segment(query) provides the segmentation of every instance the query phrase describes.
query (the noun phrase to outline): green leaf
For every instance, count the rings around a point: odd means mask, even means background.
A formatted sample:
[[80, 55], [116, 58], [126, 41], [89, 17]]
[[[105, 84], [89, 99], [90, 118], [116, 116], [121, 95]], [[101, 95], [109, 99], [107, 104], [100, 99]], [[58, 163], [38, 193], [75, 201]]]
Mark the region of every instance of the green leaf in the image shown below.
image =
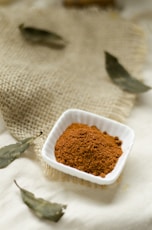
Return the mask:
[[24, 202], [34, 213], [34, 214], [40, 218], [45, 219], [47, 219], [51, 221], [58, 222], [60, 218], [64, 215], [64, 209], [68, 206], [56, 203], [52, 203], [41, 198], [36, 198], [33, 193], [30, 192], [22, 188], [18, 185], [16, 181], [14, 181], [17, 186], [20, 190], [22, 198]]
[[106, 69], [109, 76], [113, 82], [115, 84], [121, 88], [121, 89], [130, 93], [137, 94], [145, 92], [151, 89], [152, 89], [152, 87], [150, 87], [144, 84], [138, 80], [131, 76], [131, 74], [119, 63], [117, 58], [109, 53], [107, 52], [105, 52]]
[[[7, 146], [2, 147], [0, 150], [0, 168], [3, 168], [7, 166], [13, 161], [17, 158], [19, 158], [22, 153], [26, 150], [37, 137], [30, 137], [13, 144], [11, 144]], [[40, 135], [42, 134], [41, 132]]]
[[61, 49], [65, 47], [67, 43], [64, 40], [61, 36], [53, 32], [42, 29], [31, 27], [25, 27], [24, 24], [20, 24], [22, 25], [19, 25], [19, 29], [22, 35], [26, 40], [35, 44], [39, 44], [51, 47], [52, 48]]

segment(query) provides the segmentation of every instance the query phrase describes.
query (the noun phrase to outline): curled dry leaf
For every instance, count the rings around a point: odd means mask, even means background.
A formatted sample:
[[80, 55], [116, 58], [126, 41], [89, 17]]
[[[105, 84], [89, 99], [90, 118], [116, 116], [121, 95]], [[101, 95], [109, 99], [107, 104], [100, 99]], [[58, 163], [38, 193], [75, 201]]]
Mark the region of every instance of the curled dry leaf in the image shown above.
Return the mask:
[[[37, 136], [35, 137], [30, 137], [22, 140], [14, 144], [11, 144], [7, 146], [2, 147], [0, 150], [0, 168], [3, 168], [7, 166], [13, 161], [17, 158], [19, 158], [24, 151], [28, 149], [28, 148], [33, 142], [37, 137]], [[43, 133], [41, 132], [38, 136], [39, 136]]]
[[36, 198], [33, 193], [30, 192], [20, 187], [14, 179], [14, 181], [15, 183], [20, 190], [22, 198], [24, 202], [34, 213], [34, 214], [40, 218], [45, 219], [47, 219], [54, 222], [58, 222], [60, 218], [64, 215], [64, 210], [65, 210], [67, 206], [65, 205], [50, 202], [41, 198]]
[[61, 36], [53, 32], [38, 28], [28, 26], [24, 26], [24, 24], [20, 24], [22, 25], [19, 25], [19, 29], [22, 35], [26, 40], [35, 44], [38, 44], [47, 46], [52, 48], [61, 49], [65, 47], [67, 43], [66, 42]]
[[121, 88], [121, 89], [130, 93], [136, 94], [143, 93], [151, 89], [152, 89], [152, 87], [150, 87], [144, 84], [138, 80], [131, 76], [131, 74], [119, 63], [117, 58], [109, 53], [107, 52], [105, 52], [105, 61], [107, 73], [109, 74], [109, 76], [113, 82], [115, 84]]

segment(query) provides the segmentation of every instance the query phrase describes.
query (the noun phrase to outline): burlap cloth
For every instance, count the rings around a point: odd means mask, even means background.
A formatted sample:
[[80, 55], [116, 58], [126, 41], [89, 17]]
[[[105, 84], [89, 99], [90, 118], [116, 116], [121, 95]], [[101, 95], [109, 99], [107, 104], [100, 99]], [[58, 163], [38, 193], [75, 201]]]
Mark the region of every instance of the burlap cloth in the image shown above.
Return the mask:
[[[122, 19], [117, 13], [110, 10], [106, 12], [102, 10], [98, 10], [94, 8], [82, 10], [67, 9], [57, 4], [41, 6], [34, 1], [21, 1], [13, 5], [1, 7], [0, 12], [0, 107], [8, 129], [15, 138], [20, 139], [37, 134], [42, 130], [44, 135], [36, 140], [36, 152], [40, 159], [42, 146], [47, 136], [55, 122], [64, 110], [71, 108], [78, 108], [93, 112], [119, 121], [124, 123], [134, 104], [135, 96], [122, 91], [112, 83], [107, 74], [105, 69], [104, 50], [109, 52], [118, 57], [122, 64], [134, 75], [139, 78], [145, 55], [145, 44], [143, 35], [139, 28], [129, 22]], [[61, 50], [51, 49], [47, 47], [32, 45], [23, 39], [18, 28], [21, 23], [54, 31], [64, 37], [68, 42], [67, 48]], [[78, 180], [57, 171], [46, 165], [42, 159], [41, 163], [46, 174], [52, 178], [69, 179]]]

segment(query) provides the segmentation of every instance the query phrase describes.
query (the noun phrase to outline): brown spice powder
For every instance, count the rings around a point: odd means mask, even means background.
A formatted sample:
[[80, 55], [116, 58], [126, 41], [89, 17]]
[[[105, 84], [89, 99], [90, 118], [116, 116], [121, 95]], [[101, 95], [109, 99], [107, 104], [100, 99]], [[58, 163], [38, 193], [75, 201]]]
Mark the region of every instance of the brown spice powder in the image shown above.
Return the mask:
[[104, 177], [113, 170], [117, 162], [119, 157], [122, 155], [121, 142], [118, 137], [114, 137], [105, 132], [100, 131], [96, 126], [89, 126], [84, 124], [74, 123], [67, 128], [59, 138], [56, 143], [55, 148], [55, 155], [57, 161], [66, 165], [94, 175]]

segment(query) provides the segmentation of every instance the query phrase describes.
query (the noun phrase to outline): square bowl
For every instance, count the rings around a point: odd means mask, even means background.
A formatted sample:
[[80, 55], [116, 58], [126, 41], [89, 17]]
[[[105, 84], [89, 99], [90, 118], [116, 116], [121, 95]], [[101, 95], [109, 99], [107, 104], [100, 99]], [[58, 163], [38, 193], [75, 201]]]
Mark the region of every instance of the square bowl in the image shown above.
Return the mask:
[[[101, 185], [106, 185], [114, 183], [118, 178], [122, 171], [124, 167], [134, 141], [134, 131], [129, 127], [123, 124], [111, 119], [89, 112], [83, 110], [75, 109], [68, 109], [62, 114], [55, 124], [48, 136], [43, 146], [42, 151], [42, 156], [45, 161], [52, 167], [67, 174]], [[56, 159], [54, 152], [56, 142], [68, 126], [73, 123], [78, 123], [85, 124], [89, 126], [95, 126], [102, 131], [106, 131], [109, 135], [113, 136], [117, 136], [122, 142], [121, 149], [122, 147], [122, 154], [119, 158], [113, 170], [104, 177], [96, 176], [92, 174], [84, 172], [72, 167], [59, 163]]]

